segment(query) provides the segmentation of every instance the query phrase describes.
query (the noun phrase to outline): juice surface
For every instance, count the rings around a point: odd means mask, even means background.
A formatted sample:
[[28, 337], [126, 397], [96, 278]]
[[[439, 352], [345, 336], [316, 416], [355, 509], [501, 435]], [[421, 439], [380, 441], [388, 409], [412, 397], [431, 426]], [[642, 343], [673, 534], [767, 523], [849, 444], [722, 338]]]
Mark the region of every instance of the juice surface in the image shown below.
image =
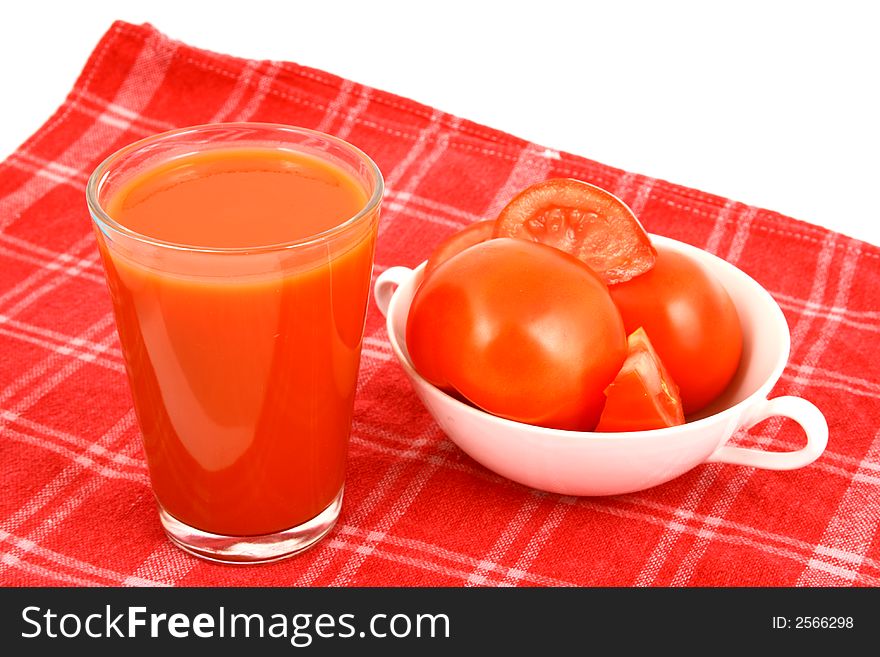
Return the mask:
[[[256, 276], [217, 276], [217, 259], [243, 256], [212, 253], [211, 273], [200, 277], [199, 262], [180, 252], [178, 272], [166, 272], [118, 249], [104, 233], [98, 234], [154, 490], [166, 511], [188, 525], [213, 533], [244, 536], [271, 533], [296, 526], [320, 513], [341, 490], [372, 265], [375, 229], [340, 238], [302, 268], [279, 263]], [[105, 206], [116, 222], [151, 238], [209, 247], [255, 246], [289, 242], [327, 230], [356, 214], [367, 202], [365, 191], [343, 171], [309, 157], [267, 149], [241, 149], [202, 152], [145, 172], [121, 187]]]
[[363, 191], [352, 178], [334, 166], [316, 158], [281, 150], [243, 148], [197, 153], [173, 160], [133, 178], [112, 197], [107, 205], [108, 214], [125, 227], [148, 237], [184, 245], [208, 247], [246, 247], [272, 245], [301, 239], [326, 231], [353, 216], [364, 206], [367, 200]]

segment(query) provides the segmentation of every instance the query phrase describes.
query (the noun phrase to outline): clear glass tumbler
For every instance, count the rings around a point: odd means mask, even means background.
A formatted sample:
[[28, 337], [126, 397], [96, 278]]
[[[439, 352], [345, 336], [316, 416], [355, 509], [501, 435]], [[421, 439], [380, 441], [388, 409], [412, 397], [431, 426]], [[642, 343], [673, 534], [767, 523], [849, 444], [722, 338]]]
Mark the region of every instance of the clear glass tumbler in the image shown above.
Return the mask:
[[[266, 562], [288, 557], [314, 544], [334, 526], [342, 504], [346, 459], [383, 187], [382, 173], [367, 155], [342, 140], [310, 130], [276, 124], [230, 123], [190, 127], [149, 137], [111, 154], [93, 173], [87, 185], [87, 201], [105, 271], [161, 524], [173, 542], [192, 554], [222, 562]], [[318, 225], [311, 218], [331, 206], [344, 209], [338, 219]], [[308, 186], [322, 179], [320, 194]]]

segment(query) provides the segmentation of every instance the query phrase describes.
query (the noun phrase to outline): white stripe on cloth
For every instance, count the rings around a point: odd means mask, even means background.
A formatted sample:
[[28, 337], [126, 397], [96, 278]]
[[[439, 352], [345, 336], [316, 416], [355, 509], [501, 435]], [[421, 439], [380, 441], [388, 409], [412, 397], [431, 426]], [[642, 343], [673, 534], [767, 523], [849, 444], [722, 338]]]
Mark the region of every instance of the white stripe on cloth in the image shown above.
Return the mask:
[[[465, 560], [467, 570], [438, 563], [434, 552], [429, 550], [427, 559], [414, 557], [392, 551], [387, 547], [376, 546], [370, 550], [370, 555], [375, 558], [406, 566], [417, 568], [424, 571], [437, 573], [448, 577], [465, 580], [473, 567], [473, 560], [461, 554], [461, 558]], [[352, 542], [345, 540], [343, 530], [331, 537], [325, 546], [325, 550], [328, 554], [327, 560], [332, 559], [333, 553], [345, 550], [359, 555], [365, 543], [360, 540]], [[543, 586], [576, 586], [572, 583], [538, 575], [525, 574], [524, 580]], [[507, 569], [495, 566], [502, 575], [507, 573]], [[487, 585], [496, 585], [496, 580], [487, 580]], [[436, 546], [425, 544], [425, 548], [435, 548]], [[393, 544], [390, 538], [387, 544]]]
[[752, 223], [756, 215], [757, 211], [756, 207], [748, 206], [741, 214], [736, 224], [735, 231], [727, 250], [726, 259], [728, 262], [735, 263], [740, 259], [747, 240], [749, 236]]
[[656, 179], [648, 177], [645, 177], [637, 190], [636, 195], [630, 207], [635, 215], [639, 218], [644, 209], [651, 195], [653, 188], [656, 183]]
[[415, 205], [419, 205], [432, 212], [444, 214], [452, 224], [456, 224], [460, 226], [465, 226], [483, 218], [481, 215], [461, 209], [457, 207], [431, 199], [421, 197], [411, 192], [404, 192], [393, 189], [386, 189], [386, 196], [391, 199], [408, 206]]
[[[406, 204], [430, 166], [435, 161], [441, 156], [448, 143], [448, 133], [441, 133], [441, 119], [443, 115], [439, 110], [434, 110], [428, 124], [419, 131], [417, 138], [407, 153], [386, 176], [386, 193], [392, 193], [401, 194], [399, 200]], [[430, 140], [439, 133], [441, 134], [428, 156], [423, 158], [422, 155], [427, 147]], [[416, 172], [406, 177], [410, 169], [417, 161], [421, 162]], [[403, 180], [407, 181], [401, 184]]]
[[94, 253], [94, 235], [88, 233], [71, 245], [67, 253], [59, 254], [50, 265], [33, 272], [0, 295], [0, 309], [6, 318], [12, 318], [19, 312], [45, 294], [55, 289], [66, 281], [67, 277], [76, 276], [81, 272], [93, 266], [97, 261], [98, 256]]
[[632, 201], [628, 202], [627, 200], [632, 194], [635, 181], [640, 177], [635, 174], [627, 172], [622, 177], [613, 191], [614, 195], [629, 204], [628, 205], [638, 219], [639, 218], [648, 200], [656, 182], [655, 178], [641, 176], [642, 180], [637, 186]]
[[[28, 500], [13, 514], [0, 522], [0, 529], [10, 535], [15, 534], [17, 528], [48, 506], [63, 492], [64, 500], [25, 537], [19, 537], [35, 547], [52, 534], [56, 527], [88, 498], [93, 493], [104, 485], [105, 479], [101, 477], [80, 477], [85, 471], [94, 471], [90, 465], [78, 460], [73, 460], [39, 491], [35, 496]], [[122, 417], [102, 436], [96, 442], [104, 451], [113, 451], [113, 447], [122, 442], [121, 448], [117, 447], [117, 451], [124, 456], [136, 453], [140, 448], [140, 441], [136, 431], [136, 423], [133, 409]], [[25, 561], [29, 550], [22, 550], [20, 546], [14, 546], [7, 554], [12, 559], [4, 560], [0, 567], [0, 574], [8, 566], [18, 566]]]
[[554, 160], [546, 156], [544, 148], [529, 142], [521, 151], [507, 178], [494, 195], [482, 214], [485, 219], [495, 219], [503, 207], [507, 205], [514, 196], [530, 184], [546, 179], [552, 169]]
[[[564, 515], [564, 506], [585, 506], [596, 511], [624, 518], [642, 521], [663, 527], [671, 527], [680, 534], [698, 537], [707, 537], [709, 531], [714, 532], [713, 539], [729, 544], [745, 546], [763, 553], [784, 558], [806, 565], [813, 545], [790, 537], [761, 530], [714, 516], [708, 516], [653, 502], [648, 498], [633, 495], [606, 501], [599, 501], [586, 498], [560, 498], [552, 518], [548, 518], [546, 531], [550, 531], [558, 525]], [[428, 455], [427, 461], [462, 471], [495, 484], [506, 481], [482, 469], [457, 461], [449, 461], [441, 457]], [[497, 582], [487, 578], [485, 585], [502, 585], [529, 569], [520, 562], [511, 569], [494, 563], [489, 569], [490, 560], [483, 558], [482, 569], [504, 575], [503, 581]], [[390, 454], [398, 458], [422, 459], [426, 457], [413, 454], [411, 449], [395, 450], [355, 437], [354, 444]], [[386, 532], [380, 539], [386, 544], [394, 544], [401, 540]], [[674, 516], [671, 522], [656, 516], [656, 511]], [[879, 571], [880, 564], [867, 558], [864, 563]], [[627, 506], [635, 506], [649, 509], [650, 514], [631, 510]], [[864, 575], [863, 580], [878, 582], [880, 578]], [[524, 580], [532, 581], [541, 575], [530, 573]], [[406, 437], [390, 434], [405, 445]], [[481, 560], [468, 556], [463, 558], [475, 563]], [[856, 555], [849, 555], [849, 560], [857, 560]], [[528, 550], [524, 550], [523, 556], [528, 555]], [[845, 553], [840, 558], [848, 558]]]
[[37, 575], [43, 578], [56, 581], [62, 584], [83, 587], [95, 587], [106, 585], [104, 582], [93, 578], [89, 579], [80, 577], [42, 566], [30, 563], [10, 553], [3, 553], [0, 557], [0, 572], [10, 569], [14, 569]]
[[848, 318], [856, 313], [833, 311], [823, 311], [807, 307], [802, 303], [791, 303], [784, 301], [778, 301], [778, 305], [785, 310], [789, 310], [804, 315], [826, 319], [838, 322], [848, 327], [866, 331], [872, 333], [876, 333], [880, 332], [880, 322], [874, 321], [860, 321], [849, 319]]
[[314, 128], [318, 131], [327, 133], [331, 132], [333, 124], [338, 117], [342, 108], [346, 106], [351, 96], [351, 92], [355, 85], [351, 80], [346, 79], [341, 82], [340, 88], [335, 98], [328, 103], [327, 109], [321, 120]]
[[6, 410], [0, 410], [0, 417], [26, 431], [30, 432], [32, 436], [51, 437], [61, 443], [81, 448], [85, 452], [104, 459], [117, 466], [126, 466], [131, 467], [139, 471], [146, 472], [146, 460], [142, 457], [132, 457], [116, 452], [107, 449], [99, 443], [94, 442], [93, 438], [86, 438], [63, 431]]
[[[606, 502], [608, 506], [628, 510], [632, 507], [642, 508], [669, 516], [674, 515], [695, 534], [705, 524], [717, 530], [739, 535], [752, 547], [761, 550], [782, 546], [789, 547], [802, 554], [795, 560], [805, 564], [815, 548], [815, 544], [791, 536], [756, 528], [746, 524], [715, 516], [695, 512], [679, 513], [679, 508], [637, 495], [625, 495]], [[880, 572], [880, 561], [865, 558], [864, 563]], [[861, 559], [860, 555], [840, 553], [840, 558], [854, 562]], [[658, 523], [663, 522], [660, 518], [657, 518]]]
[[81, 191], [83, 186], [87, 183], [89, 177], [87, 173], [69, 166], [50, 160], [33, 155], [24, 150], [16, 150], [10, 157], [16, 167], [22, 170], [44, 176], [60, 184], [74, 183], [76, 188]]
[[[468, 568], [445, 573], [465, 580], [470, 572], [480, 563], [480, 559], [471, 555], [451, 550], [432, 543], [389, 534], [384, 537], [383, 542], [389, 548], [400, 548], [425, 554], [429, 559], [413, 559], [407, 563], [426, 569], [440, 561], [447, 561]], [[485, 563], [486, 570], [494, 575], [499, 575], [506, 578], [512, 576], [523, 581], [544, 586], [575, 586], [572, 582], [529, 572], [521, 572], [494, 564]], [[369, 532], [351, 524], [346, 523], [340, 525], [337, 532], [338, 537], [350, 536], [367, 539]], [[395, 555], [389, 550], [384, 557], [393, 560]], [[486, 583], [490, 585], [501, 584], [488, 577]]]
[[[7, 426], [4, 430], [4, 438], [42, 448], [65, 457], [74, 463], [102, 477], [109, 479], [123, 479], [148, 486], [150, 482], [146, 472], [133, 472], [122, 470], [117, 466], [111, 467], [103, 464], [81, 451], [77, 451], [46, 439], [45, 437], [29, 435]], [[119, 453], [119, 457], [125, 456]]]
[[355, 125], [359, 120], [360, 115], [366, 110], [370, 102], [371, 92], [369, 88], [364, 88], [359, 96], [358, 100], [354, 106], [347, 111], [343, 122], [339, 129], [335, 133], [339, 138], [344, 139], [348, 138]]
[[[32, 255], [0, 245], [0, 254], [4, 257], [31, 265], [35, 265], [38, 270], [47, 269], [51, 271], [59, 271], [71, 277], [78, 277], [101, 285], [105, 284], [103, 275], [90, 271], [97, 264], [97, 260], [85, 259], [78, 261], [73, 265], [61, 264], [63, 259], [53, 260], [46, 260], [41, 257]], [[60, 254], [69, 259], [69, 254]], [[0, 241], [4, 240], [1, 232], [0, 234]]]
[[142, 586], [141, 582], [145, 580], [169, 586], [177, 585], [192, 569], [198, 562], [197, 558], [188, 554], [163, 538], [149, 555], [131, 575], [125, 578], [121, 583], [125, 586]]
[[880, 320], [880, 311], [857, 311], [847, 307], [841, 307], [830, 305], [825, 305], [801, 299], [797, 297], [779, 292], [771, 291], [772, 296], [779, 302], [785, 302], [790, 304], [799, 308], [804, 308], [803, 312], [810, 312], [822, 317], [842, 316], [857, 319], [875, 319]]
[[[511, 579], [544, 586], [574, 586], [572, 582], [553, 578], [532, 572], [518, 564], [510, 568], [474, 556], [452, 551], [434, 544], [386, 533], [381, 536], [382, 546], [376, 545], [368, 552], [373, 557], [464, 580], [480, 566], [489, 574], [483, 584], [490, 586], [507, 586]], [[698, 538], [705, 530], [690, 525], [689, 521], [694, 519], [719, 529], [716, 540], [729, 544], [752, 548], [773, 556], [807, 565], [812, 545], [784, 536], [772, 534], [720, 519], [694, 514], [678, 523], [677, 530]], [[560, 498], [556, 508], [583, 507], [624, 519], [634, 520], [664, 527], [668, 522], [652, 513], [645, 513], [621, 507], [617, 500], [601, 501], [588, 498]], [[363, 548], [365, 541], [381, 539], [374, 532], [351, 524], [340, 524], [332, 537], [319, 548], [325, 553], [321, 557], [321, 562], [330, 562], [340, 549], [355, 553]], [[393, 551], [395, 547], [422, 553], [425, 557], [403, 555]], [[546, 523], [554, 527], [560, 522], [563, 511], [553, 510], [554, 518]], [[645, 506], [667, 512], [678, 510], [651, 502]], [[865, 583], [876, 585], [880, 579], [868, 575], [861, 577]], [[645, 499], [633, 496], [632, 502], [641, 506]], [[444, 561], [458, 564], [453, 568], [443, 565]], [[353, 542], [345, 539], [347, 535], [361, 539]], [[719, 531], [725, 528], [738, 532], [731, 534]], [[528, 547], [523, 553], [523, 559], [529, 556]], [[879, 565], [866, 559], [875, 569]], [[776, 538], [781, 545], [773, 544]]]
[[236, 121], [246, 121], [251, 119], [256, 113], [270, 91], [274, 81], [281, 68], [279, 62], [268, 62], [267, 71], [259, 76], [254, 92], [244, 107], [238, 113], [236, 117]]
[[[678, 520], [669, 520], [659, 517], [654, 513], [645, 513], [615, 506], [606, 502], [596, 501], [590, 498], [579, 498], [574, 502], [575, 506], [582, 506], [620, 518], [636, 520], [667, 529], [672, 529], [678, 533], [698, 538], [706, 532], [705, 528], [691, 526], [688, 522], [689, 517], [698, 518], [706, 525], [722, 528], [732, 524], [719, 518], [697, 514], [678, 514]], [[775, 557], [783, 558], [795, 563], [807, 566], [810, 560], [810, 544], [804, 550], [801, 545], [797, 545], [798, 550], [753, 539], [754, 533], [747, 535], [740, 534], [737, 529], [736, 535], [715, 530], [713, 537], [715, 541], [727, 544], [747, 547]], [[862, 575], [860, 579], [867, 584], [875, 586], [880, 582], [880, 577]]]
[[[70, 356], [88, 363], [93, 363], [110, 370], [122, 373], [126, 371], [120, 358], [116, 357], [115, 348], [109, 347], [105, 350], [111, 355], [105, 356], [92, 350], [84, 349], [77, 346], [70, 346], [66, 343], [58, 343], [51, 338], [42, 337], [39, 327], [34, 327], [26, 329], [12, 328], [6, 328], [2, 319], [0, 319], [0, 335], [12, 338], [25, 343], [31, 344], [56, 353], [63, 356]], [[92, 342], [88, 344], [95, 344], [96, 349], [101, 346]]]
[[[575, 498], [563, 497], [556, 502], [539, 528], [533, 533], [514, 566], [508, 570], [499, 586], [514, 586], [527, 577], [536, 559], [542, 550], [549, 542], [551, 537], [572, 507], [571, 503]], [[537, 491], [534, 493], [543, 498], [554, 497]]]
[[102, 345], [91, 341], [72, 337], [54, 330], [13, 319], [4, 315], [0, 315], [0, 326], [6, 325], [23, 333], [30, 333], [54, 341], [53, 347], [60, 350], [70, 356], [75, 350], [81, 350], [92, 356], [92, 359], [99, 356], [111, 356], [116, 362], [121, 363], [122, 354], [120, 349], [115, 345], [109, 346]]
[[[797, 586], [850, 586], [857, 580], [867, 554], [873, 544], [880, 522], [880, 487], [874, 483], [868, 484], [863, 477], [857, 476], [852, 479], [811, 558], [806, 569], [802, 572], [797, 582]], [[880, 461], [880, 432], [878, 430], [863, 460], [866, 467], [859, 469], [858, 475], [863, 475], [867, 469], [873, 470]]]
[[[42, 574], [65, 581], [76, 581], [83, 585], [118, 585], [132, 580], [131, 586], [160, 586], [159, 582], [146, 578], [129, 578], [124, 574], [117, 571], [95, 565], [70, 556], [38, 545], [31, 540], [22, 538], [0, 529], [0, 542], [7, 542], [21, 554], [34, 555], [63, 568], [78, 572], [92, 578], [86, 579], [70, 575], [44, 566]], [[26, 563], [21, 557], [10, 552], [6, 552], [0, 559], [10, 565], [19, 566]]]
[[[385, 537], [387, 532], [416, 497], [428, 478], [443, 464], [425, 458], [425, 447], [435, 444], [439, 429], [434, 426], [428, 427], [428, 433], [414, 438], [391, 433], [379, 427], [374, 427], [355, 421], [350, 441], [352, 445], [364, 446], [376, 451], [394, 455], [399, 461], [389, 466], [382, 479], [360, 505], [348, 512], [348, 518], [363, 521], [386, 497], [390, 488], [408, 467], [408, 461], [425, 465], [400, 497], [409, 497], [401, 506], [400, 500], [378, 521], [377, 527], [368, 531], [361, 550], [351, 557], [336, 578], [336, 585], [341, 585], [355, 574], [366, 558]], [[310, 586], [330, 565], [334, 555], [325, 551], [294, 583], [298, 586]], [[402, 449], [392, 449], [376, 444], [372, 440], [361, 438], [359, 434], [366, 431], [379, 432], [383, 438], [395, 440], [402, 445]], [[373, 372], [362, 376], [361, 386], [365, 377], [373, 377]]]
[[864, 378], [845, 375], [822, 368], [795, 364], [791, 364], [781, 379], [793, 382], [802, 387], [808, 385], [816, 387], [825, 387], [843, 391], [850, 394], [872, 398], [880, 398], [880, 384]]
[[480, 558], [476, 568], [469, 574], [465, 582], [465, 586], [485, 586], [488, 580], [488, 572], [503, 568], [500, 564], [516, 539], [522, 532], [524, 528], [540, 506], [540, 500], [534, 496], [529, 495], [484, 556]]
[[[420, 493], [429, 479], [434, 475], [439, 467], [427, 462], [417, 472], [400, 495], [392, 503], [390, 507], [372, 527], [367, 530], [367, 535], [355, 552], [343, 565], [330, 586], [344, 586], [349, 585], [365, 561], [382, 542], [397, 522], [408, 510]], [[379, 494], [369, 496], [369, 500], [349, 514], [349, 520], [362, 527], [370, 513], [387, 497], [388, 491], [393, 484], [410, 466], [403, 462], [391, 466], [377, 489], [383, 491]], [[422, 445], [418, 440], [414, 442], [414, 447], [418, 448]]]
[[[19, 376], [0, 391], [0, 404], [5, 403], [23, 390], [28, 390], [15, 406], [4, 409], [20, 415], [61, 382], [79, 369], [85, 363], [80, 359], [73, 359], [54, 350], [25, 373]], [[106, 336], [97, 343], [107, 348], [117, 343], [112, 314], [108, 313], [77, 336], [77, 339], [85, 341], [100, 335]], [[55, 373], [46, 378], [53, 369]], [[66, 363], [59, 368], [59, 363]]]
[[[77, 110], [96, 117], [116, 114], [120, 118], [126, 120], [133, 126], [137, 126], [145, 132], [156, 132], [165, 131], [179, 127], [175, 124], [145, 116], [114, 102], [109, 102], [104, 98], [96, 95], [84, 88], [76, 90], [72, 93], [72, 99]], [[81, 104], [80, 99], [90, 102], [101, 109], [91, 109]]]
[[208, 123], [214, 123], [228, 120], [246, 92], [249, 88], [251, 78], [256, 74], [258, 62], [249, 60], [245, 64], [241, 71], [234, 87], [221, 106], [210, 119]]
[[730, 222], [733, 211], [736, 206], [736, 202], [732, 200], [726, 200], [725, 204], [718, 213], [715, 220], [712, 230], [703, 249], [713, 254], [718, 255], [727, 227]]

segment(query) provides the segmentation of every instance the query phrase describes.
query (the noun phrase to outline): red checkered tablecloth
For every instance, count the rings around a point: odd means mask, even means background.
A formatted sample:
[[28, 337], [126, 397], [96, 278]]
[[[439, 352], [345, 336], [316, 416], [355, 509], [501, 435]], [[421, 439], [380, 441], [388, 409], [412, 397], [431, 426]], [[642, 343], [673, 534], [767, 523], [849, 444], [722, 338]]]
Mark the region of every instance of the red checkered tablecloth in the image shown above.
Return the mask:
[[[880, 582], [880, 357], [880, 248], [784, 216], [559, 152], [327, 73], [286, 62], [252, 61], [206, 52], [167, 38], [150, 26], [117, 23], [103, 37], [63, 106], [0, 167], [0, 583], [5, 585], [542, 586], [595, 585], [626, 586], [877, 586]], [[547, 177], [572, 176], [603, 186], [629, 203], [649, 231], [697, 245], [734, 263], [768, 288], [783, 309], [792, 331], [791, 360], [774, 394], [803, 395], [824, 410], [831, 431], [828, 449], [818, 461], [800, 470], [779, 473], [721, 464], [703, 465], [660, 488], [612, 498], [571, 498], [541, 493], [504, 480], [478, 465], [447, 440], [417, 400], [389, 348], [382, 316], [371, 302], [368, 314], [343, 513], [331, 535], [311, 551], [281, 563], [246, 568], [215, 565], [189, 556], [169, 545], [158, 522], [106, 288], [84, 199], [88, 174], [108, 153], [143, 136], [175, 127], [226, 120], [259, 120], [301, 125], [336, 134], [359, 146], [377, 162], [387, 179], [375, 273], [395, 265], [416, 266], [441, 238], [477, 219], [491, 218], [520, 187]], [[735, 438], [743, 444], [790, 450], [804, 441], [794, 422], [773, 420]]]

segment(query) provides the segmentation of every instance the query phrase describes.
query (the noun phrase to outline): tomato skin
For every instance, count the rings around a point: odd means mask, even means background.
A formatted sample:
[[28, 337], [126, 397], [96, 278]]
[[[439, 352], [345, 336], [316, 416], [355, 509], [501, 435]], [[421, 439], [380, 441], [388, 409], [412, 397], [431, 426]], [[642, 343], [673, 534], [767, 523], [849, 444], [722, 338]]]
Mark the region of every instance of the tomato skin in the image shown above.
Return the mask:
[[616, 432], [649, 430], [684, 424], [685, 420], [678, 388], [654, 349], [650, 340], [643, 328], [639, 328], [628, 336], [628, 355], [619, 373], [605, 391], [606, 402], [596, 428], [599, 432]]
[[445, 389], [454, 389], [478, 408], [512, 420], [558, 429], [593, 430], [604, 405], [604, 389], [616, 375], [626, 356], [626, 336], [621, 319], [602, 280], [578, 259], [546, 245], [508, 238], [497, 238], [472, 246], [439, 265], [420, 285], [411, 305], [406, 332], [407, 349], [417, 371], [431, 383]]
[[494, 236], [495, 220], [484, 220], [475, 222], [451, 235], [434, 249], [427, 262], [424, 272], [425, 277], [435, 270], [438, 265], [467, 248], [492, 238]]
[[628, 206], [608, 191], [576, 179], [556, 178], [533, 184], [520, 192], [504, 207], [496, 220], [495, 237], [513, 237], [544, 243], [574, 255], [596, 271], [607, 284], [622, 282], [648, 271], [654, 264], [656, 252], [648, 235]]
[[742, 351], [742, 330], [736, 309], [724, 286], [694, 259], [665, 247], [659, 246], [656, 262], [651, 270], [629, 281], [611, 286], [609, 291], [622, 316], [628, 333], [643, 326], [656, 351], [679, 389], [684, 412], [690, 414], [700, 410], [713, 401], [727, 386], [737, 369]]

